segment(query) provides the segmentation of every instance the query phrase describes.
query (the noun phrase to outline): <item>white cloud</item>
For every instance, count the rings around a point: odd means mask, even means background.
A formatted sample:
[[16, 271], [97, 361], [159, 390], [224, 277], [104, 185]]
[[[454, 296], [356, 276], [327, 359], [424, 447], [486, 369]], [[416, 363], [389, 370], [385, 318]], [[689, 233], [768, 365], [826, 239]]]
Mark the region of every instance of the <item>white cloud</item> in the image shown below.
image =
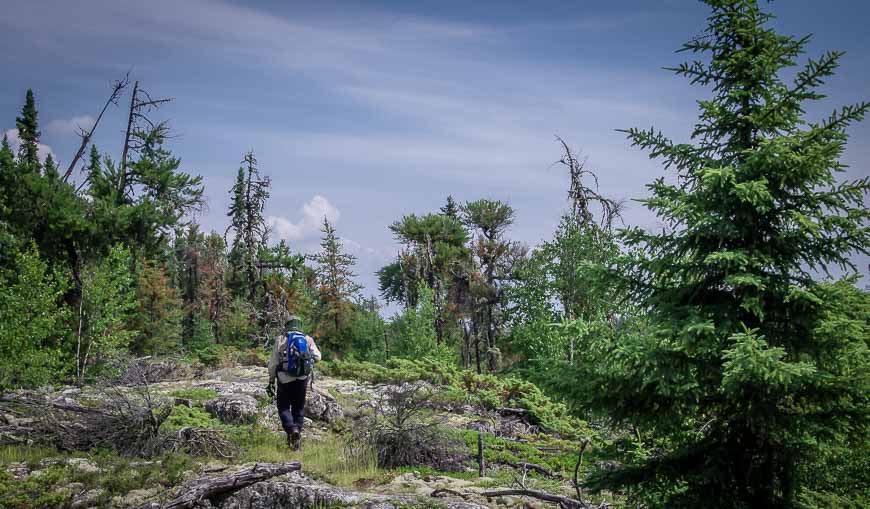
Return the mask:
[[301, 208], [301, 217], [296, 223], [282, 216], [267, 216], [267, 223], [278, 238], [290, 241], [302, 241], [311, 239], [318, 236], [322, 227], [324, 218], [333, 223], [337, 222], [341, 212], [322, 195], [316, 195]]
[[50, 134], [59, 136], [78, 135], [82, 129], [87, 130], [91, 128], [95, 123], [95, 119], [88, 115], [74, 117], [70, 119], [56, 119], [49, 122], [46, 127], [46, 131]]
[[[13, 152], [17, 155], [21, 144], [21, 140], [19, 136], [17, 127], [15, 128], [6, 130], [3, 134], [8, 137], [9, 143]], [[51, 154], [53, 159], [57, 162], [57, 158], [50, 146], [40, 143], [38, 145], [38, 154], [40, 161], [44, 161], [49, 154]]]

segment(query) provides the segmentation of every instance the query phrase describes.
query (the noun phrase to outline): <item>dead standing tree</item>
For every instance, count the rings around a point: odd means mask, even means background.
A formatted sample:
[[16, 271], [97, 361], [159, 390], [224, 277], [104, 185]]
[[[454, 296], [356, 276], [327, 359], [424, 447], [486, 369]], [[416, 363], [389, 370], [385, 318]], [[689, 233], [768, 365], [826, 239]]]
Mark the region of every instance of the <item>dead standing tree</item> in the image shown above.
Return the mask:
[[[590, 208], [590, 204], [597, 204], [601, 209], [601, 218], [600, 225], [609, 230], [615, 220], [621, 218], [622, 202], [603, 197], [598, 191], [598, 176], [592, 171], [586, 168], [586, 159], [580, 160], [564, 140], [556, 135], [556, 140], [561, 144], [564, 152], [564, 156], [553, 164], [562, 164], [568, 168], [570, 180], [568, 195], [571, 203], [571, 213], [579, 225], [587, 225], [594, 224], [594, 216]], [[594, 189], [583, 183], [584, 177], [591, 177], [594, 182]]]
[[155, 137], [162, 138], [167, 136], [169, 129], [165, 121], [153, 122], [147, 114], [157, 109], [163, 104], [170, 102], [173, 98], [152, 98], [148, 92], [139, 87], [138, 79], [134, 84], [129, 110], [124, 142], [121, 159], [118, 184], [121, 200], [124, 196], [127, 185], [127, 176], [128, 158], [131, 151], [135, 152], [145, 147], [150, 139]]
[[124, 91], [129, 84], [129, 71], [122, 79], [114, 82], [112, 92], [90, 129], [87, 131], [79, 126], [79, 134], [81, 141], [79, 148], [75, 155], [72, 159], [62, 179], [65, 183], [71, 175], [76, 165], [81, 159], [87, 147], [90, 143], [94, 133], [104, 114], [110, 105], [118, 106], [118, 102]]

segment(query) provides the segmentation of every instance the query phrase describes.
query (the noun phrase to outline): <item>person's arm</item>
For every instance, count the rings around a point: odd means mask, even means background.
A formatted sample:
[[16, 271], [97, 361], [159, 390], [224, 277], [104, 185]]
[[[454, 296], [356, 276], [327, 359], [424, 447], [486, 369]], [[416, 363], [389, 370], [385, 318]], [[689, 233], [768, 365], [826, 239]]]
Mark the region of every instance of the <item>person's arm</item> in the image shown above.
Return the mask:
[[322, 357], [321, 353], [319, 349], [311, 336], [306, 336], [307, 341], [309, 349], [311, 352], [315, 362], [319, 362]]
[[277, 369], [280, 363], [280, 359], [281, 337], [277, 337], [275, 341], [274, 347], [268, 365], [269, 380], [271, 384], [277, 376]]

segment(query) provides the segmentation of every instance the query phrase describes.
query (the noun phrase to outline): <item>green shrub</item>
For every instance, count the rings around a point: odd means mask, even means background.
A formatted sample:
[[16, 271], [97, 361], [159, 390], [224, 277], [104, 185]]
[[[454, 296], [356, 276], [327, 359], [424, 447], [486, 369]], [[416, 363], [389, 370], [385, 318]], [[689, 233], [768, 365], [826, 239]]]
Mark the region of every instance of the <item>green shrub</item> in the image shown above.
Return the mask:
[[468, 402], [490, 410], [502, 407], [514, 407], [529, 410], [531, 421], [549, 432], [571, 439], [587, 438], [593, 434], [585, 422], [571, 415], [567, 406], [550, 398], [536, 384], [511, 376], [498, 376], [490, 374], [480, 374], [467, 370], [462, 370], [448, 363], [426, 358], [419, 360], [392, 358], [383, 365], [367, 362], [339, 361], [321, 362], [320, 369], [330, 376], [349, 378], [375, 383], [402, 383], [422, 381], [446, 387], [446, 398], [458, 398], [461, 393]]
[[219, 394], [214, 390], [209, 388], [195, 387], [188, 387], [190, 388], [178, 389], [170, 392], [169, 395], [176, 398], [187, 399], [196, 402], [202, 402], [217, 398]]
[[188, 407], [179, 405], [173, 407], [170, 414], [160, 427], [161, 431], [167, 431], [172, 432], [186, 427], [193, 428], [218, 428], [223, 427], [221, 423], [200, 407]]

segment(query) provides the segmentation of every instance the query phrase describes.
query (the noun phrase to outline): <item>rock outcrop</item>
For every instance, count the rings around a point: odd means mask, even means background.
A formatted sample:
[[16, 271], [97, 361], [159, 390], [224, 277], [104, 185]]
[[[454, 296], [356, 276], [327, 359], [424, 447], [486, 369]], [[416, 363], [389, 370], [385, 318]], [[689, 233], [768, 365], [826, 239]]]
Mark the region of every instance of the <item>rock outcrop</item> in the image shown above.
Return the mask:
[[258, 412], [257, 401], [254, 397], [246, 394], [232, 394], [234, 395], [222, 396], [205, 403], [205, 410], [222, 422], [226, 424], [251, 424], [257, 421]]

